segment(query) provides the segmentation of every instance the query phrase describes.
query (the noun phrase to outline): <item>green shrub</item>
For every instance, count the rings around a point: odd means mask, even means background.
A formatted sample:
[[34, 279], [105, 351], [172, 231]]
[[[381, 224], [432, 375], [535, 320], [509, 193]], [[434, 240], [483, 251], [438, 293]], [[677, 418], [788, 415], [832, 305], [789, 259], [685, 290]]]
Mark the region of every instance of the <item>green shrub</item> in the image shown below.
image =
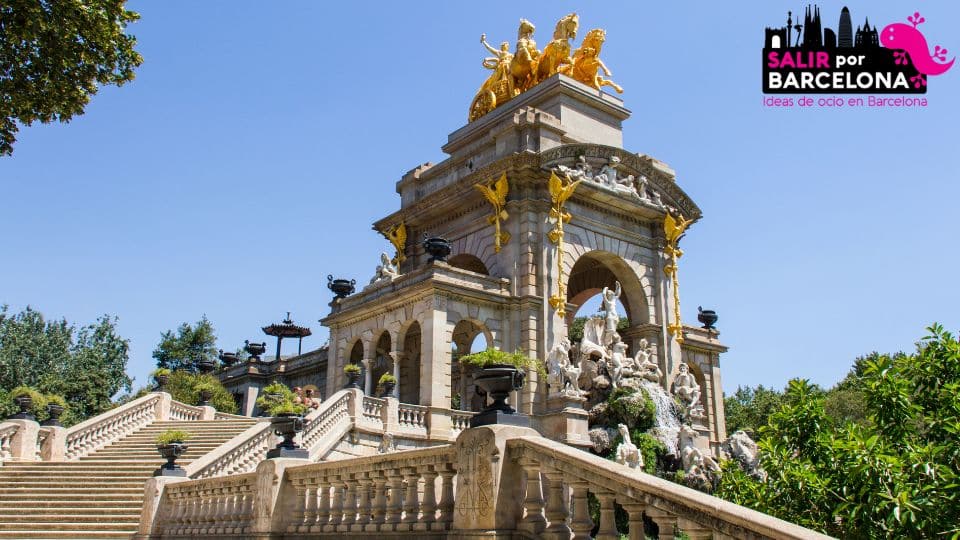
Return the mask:
[[192, 435], [188, 431], [171, 429], [163, 432], [156, 437], [155, 441], [158, 446], [165, 446], [175, 442], [183, 443], [190, 439]]
[[305, 405], [295, 402], [296, 394], [286, 386], [278, 382], [274, 382], [262, 388], [260, 397], [256, 401], [257, 406], [261, 411], [269, 416], [277, 416], [283, 414], [304, 414], [308, 408]]
[[614, 391], [608, 399], [611, 428], [617, 424], [622, 423], [632, 430], [645, 431], [653, 427], [656, 413], [656, 406], [643, 389], [638, 391], [628, 387], [620, 387]]
[[159, 368], [155, 370], [151, 373], [151, 377], [164, 376], [164, 375], [168, 376], [172, 374], [172, 370], [165, 368]]
[[494, 348], [489, 348], [484, 351], [463, 356], [458, 359], [461, 363], [481, 368], [492, 365], [503, 364], [513, 366], [521, 370], [532, 370], [543, 376], [546, 376], [546, 370], [544, 364], [535, 359], [529, 357], [518, 351], [512, 353], [508, 353]]
[[[32, 399], [32, 404], [29, 411], [36, 415], [43, 413], [45, 413], [46, 400], [42, 393], [31, 387], [25, 386], [18, 386], [10, 391], [7, 398], [12, 402], [17, 398], [23, 396], [30, 396]], [[19, 406], [13, 403], [15, 412], [19, 412]]]
[[351, 363], [344, 365], [343, 372], [348, 375], [353, 374], [358, 374], [362, 371], [360, 366], [356, 364]]
[[397, 378], [389, 373], [385, 373], [379, 378], [378, 385], [391, 384], [397, 384]]
[[174, 400], [189, 404], [193, 404], [199, 402], [199, 391], [198, 386], [212, 388], [213, 394], [209, 404], [222, 413], [235, 414], [239, 411], [232, 394], [224, 388], [222, 384], [213, 375], [203, 374], [194, 374], [184, 371], [174, 371], [170, 376], [166, 389], [171, 395]]

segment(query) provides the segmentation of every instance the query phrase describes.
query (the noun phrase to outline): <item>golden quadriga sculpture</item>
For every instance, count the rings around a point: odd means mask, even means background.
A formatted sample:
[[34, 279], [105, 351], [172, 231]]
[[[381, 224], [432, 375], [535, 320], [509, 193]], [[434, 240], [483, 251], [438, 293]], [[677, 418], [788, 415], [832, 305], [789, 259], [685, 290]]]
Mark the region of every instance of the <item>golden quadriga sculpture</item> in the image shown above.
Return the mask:
[[480, 87], [470, 106], [468, 116], [470, 123], [516, 96], [557, 73], [562, 73], [596, 89], [610, 85], [617, 93], [622, 93], [622, 88], [608, 79], [601, 77], [598, 72], [602, 72], [608, 78], [612, 73], [599, 58], [606, 35], [604, 29], [595, 29], [588, 32], [581, 46], [571, 53], [572, 47], [570, 41], [576, 38], [579, 22], [578, 14], [572, 13], [557, 21], [552, 39], [542, 52], [538, 50], [533, 37], [535, 26], [524, 18], [520, 20], [515, 50], [511, 54], [508, 42], [502, 42], [498, 50], [486, 42], [486, 34], [481, 36], [481, 44], [494, 56], [484, 59], [482, 65], [493, 72]]

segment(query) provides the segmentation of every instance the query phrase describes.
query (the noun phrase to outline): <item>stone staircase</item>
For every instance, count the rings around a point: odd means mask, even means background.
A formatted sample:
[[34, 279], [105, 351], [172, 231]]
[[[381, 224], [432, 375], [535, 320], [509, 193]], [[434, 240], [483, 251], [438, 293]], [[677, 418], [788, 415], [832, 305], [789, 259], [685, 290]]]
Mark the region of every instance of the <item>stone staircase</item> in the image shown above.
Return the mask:
[[136, 530], [143, 502], [145, 482], [164, 460], [158, 455], [154, 440], [157, 435], [168, 429], [181, 429], [192, 433], [188, 451], [177, 463], [186, 465], [208, 453], [257, 423], [254, 419], [223, 419], [198, 421], [155, 421], [104, 447], [72, 461], [60, 462], [9, 462], [0, 467], [0, 538], [32, 539], [67, 538], [73, 539], [104, 538], [129, 538]]

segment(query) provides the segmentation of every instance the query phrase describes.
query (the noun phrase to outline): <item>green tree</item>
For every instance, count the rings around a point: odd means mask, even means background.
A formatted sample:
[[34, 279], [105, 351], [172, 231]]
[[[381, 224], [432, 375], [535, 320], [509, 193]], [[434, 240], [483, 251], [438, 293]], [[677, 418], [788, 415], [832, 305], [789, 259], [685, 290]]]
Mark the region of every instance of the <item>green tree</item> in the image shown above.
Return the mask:
[[198, 372], [198, 364], [200, 359], [205, 358], [216, 360], [218, 356], [215, 329], [205, 315], [194, 325], [182, 323], [175, 334], [172, 330], [162, 333], [160, 342], [152, 354], [158, 367], [170, 369], [174, 371], [185, 370], [192, 373]]
[[19, 386], [31, 386], [44, 393], [60, 395], [66, 399], [70, 410], [68, 420], [80, 421], [112, 407], [111, 398], [122, 390], [130, 391], [131, 381], [125, 371], [128, 360], [129, 343], [116, 333], [116, 319], [105, 315], [94, 323], [78, 329], [64, 319], [51, 321], [45, 320], [42, 314], [28, 307], [18, 314], [9, 314], [8, 305], [0, 306], [0, 396]]
[[199, 401], [200, 396], [197, 387], [201, 384], [209, 384], [213, 389], [213, 394], [209, 404], [219, 411], [230, 414], [236, 414], [238, 410], [237, 404], [230, 392], [225, 389], [218, 379], [210, 375], [189, 373], [185, 371], [174, 371], [170, 376], [165, 390], [170, 393], [174, 400], [191, 405], [196, 405]]
[[134, 69], [142, 63], [142, 56], [134, 50], [135, 37], [125, 33], [127, 24], [139, 19], [138, 13], [124, 9], [125, 0], [59, 0], [55, 1], [5, 0], [0, 6], [0, 155], [11, 155], [19, 123], [28, 126], [37, 121], [48, 123], [53, 121], [68, 122], [73, 116], [82, 114], [91, 97], [102, 86], [124, 84], [134, 78]]
[[781, 409], [770, 416], [769, 424], [760, 430], [760, 462], [767, 474], [765, 481], [752, 480], [735, 467], [726, 467], [717, 495], [772, 515], [843, 538], [960, 538], [960, 396], [960, 342], [940, 326], [934, 324], [913, 355], [872, 355], [859, 361], [859, 381], [866, 404], [866, 423], [831, 419], [823, 405], [828, 397], [804, 380], [790, 381]]
[[733, 433], [738, 430], [744, 430], [756, 433], [760, 427], [766, 425], [770, 416], [781, 407], [783, 400], [782, 392], [760, 385], [754, 388], [740, 386], [732, 396], [728, 396], [724, 398], [725, 423], [727, 433]]

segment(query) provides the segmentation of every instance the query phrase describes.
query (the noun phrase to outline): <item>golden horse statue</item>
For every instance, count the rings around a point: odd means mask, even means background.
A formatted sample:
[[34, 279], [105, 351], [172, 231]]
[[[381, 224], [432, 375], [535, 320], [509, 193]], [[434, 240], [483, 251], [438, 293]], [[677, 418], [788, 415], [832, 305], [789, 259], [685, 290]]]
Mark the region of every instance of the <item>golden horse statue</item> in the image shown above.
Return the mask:
[[537, 82], [542, 81], [557, 73], [567, 73], [572, 63], [570, 39], [575, 39], [579, 23], [579, 19], [577, 13], [572, 13], [559, 20], [556, 25], [552, 40], [545, 48], [538, 63], [537, 72]]
[[576, 80], [597, 89], [603, 86], [610, 86], [618, 93], [622, 93], [623, 89], [612, 81], [604, 78], [597, 73], [600, 69], [607, 77], [611, 77], [611, 72], [599, 57], [605, 38], [605, 31], [601, 29], [593, 29], [586, 34], [582, 44], [574, 53], [569, 75]]

